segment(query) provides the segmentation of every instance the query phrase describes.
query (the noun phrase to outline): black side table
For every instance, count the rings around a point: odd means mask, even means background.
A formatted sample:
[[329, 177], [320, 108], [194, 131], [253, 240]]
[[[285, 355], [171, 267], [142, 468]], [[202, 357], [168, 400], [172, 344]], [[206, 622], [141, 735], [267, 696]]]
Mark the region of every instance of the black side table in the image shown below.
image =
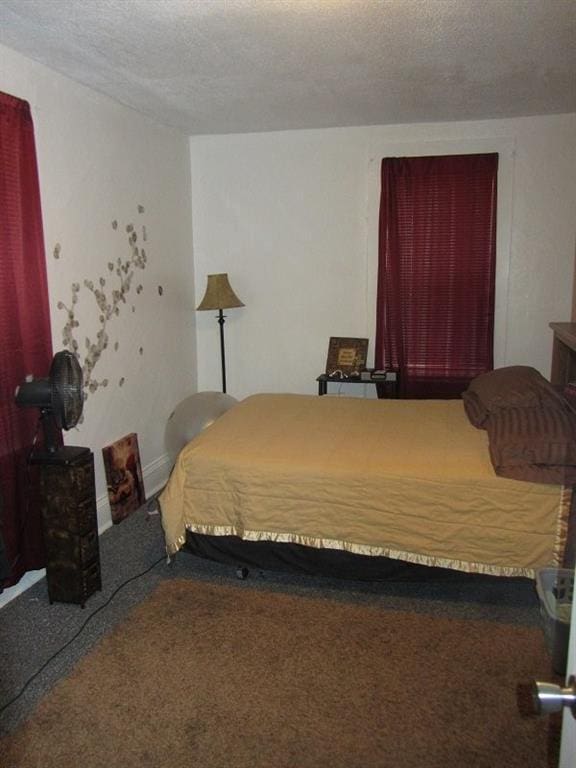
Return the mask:
[[317, 377], [318, 387], [318, 395], [320, 396], [328, 394], [328, 383], [343, 384], [375, 384], [379, 398], [397, 398], [399, 390], [398, 387], [398, 373], [395, 371], [386, 371], [385, 377], [379, 376], [376, 377], [372, 376], [363, 378], [359, 376], [344, 377], [340, 375], [336, 376], [331, 376], [327, 374], [322, 374]]

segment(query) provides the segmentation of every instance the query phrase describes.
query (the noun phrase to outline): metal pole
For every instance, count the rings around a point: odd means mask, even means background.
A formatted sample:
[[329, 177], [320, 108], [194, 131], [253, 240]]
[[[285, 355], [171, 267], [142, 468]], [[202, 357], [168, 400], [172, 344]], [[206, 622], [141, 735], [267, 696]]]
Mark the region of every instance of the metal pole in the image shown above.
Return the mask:
[[218, 322], [220, 326], [220, 338], [221, 356], [222, 378], [222, 392], [226, 394], [226, 381], [225, 358], [224, 331], [224, 327], [225, 317], [223, 314], [223, 310], [219, 308]]

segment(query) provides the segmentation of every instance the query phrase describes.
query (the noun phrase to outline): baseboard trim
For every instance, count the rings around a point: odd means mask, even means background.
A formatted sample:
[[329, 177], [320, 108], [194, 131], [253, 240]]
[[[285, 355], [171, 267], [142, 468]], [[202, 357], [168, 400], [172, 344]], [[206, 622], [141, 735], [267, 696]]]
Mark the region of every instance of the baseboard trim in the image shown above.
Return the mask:
[[46, 573], [45, 569], [26, 572], [18, 583], [12, 587], [5, 589], [0, 595], [0, 610], [7, 604], [45, 577]]
[[148, 464], [143, 472], [143, 476], [147, 498], [151, 498], [155, 494], [162, 489], [167, 482], [171, 472], [173, 464], [172, 460], [166, 453]]
[[[169, 477], [172, 466], [171, 458], [165, 453], [143, 468], [143, 478], [147, 499], [151, 499], [166, 483]], [[27, 572], [15, 586], [5, 589], [0, 595], [0, 610], [10, 602], [45, 577], [46, 573], [45, 569]], [[96, 502], [99, 536], [112, 526], [111, 512], [107, 492], [97, 498]]]

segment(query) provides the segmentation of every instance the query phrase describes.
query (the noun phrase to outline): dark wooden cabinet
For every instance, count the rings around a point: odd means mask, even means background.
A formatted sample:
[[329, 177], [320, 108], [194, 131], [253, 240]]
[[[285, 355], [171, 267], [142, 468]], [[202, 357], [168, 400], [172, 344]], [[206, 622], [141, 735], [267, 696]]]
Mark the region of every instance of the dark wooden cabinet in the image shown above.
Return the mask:
[[40, 482], [40, 496], [47, 561], [46, 567], [48, 591], [50, 602], [78, 603], [83, 607], [89, 596], [101, 588], [101, 578], [96, 508], [93, 453], [87, 448], [65, 446], [54, 453], [37, 455], [33, 461], [39, 466]]
[[576, 323], [567, 323], [555, 322], [549, 324], [554, 333], [551, 374], [550, 379], [552, 384], [562, 387], [568, 383], [576, 381]]

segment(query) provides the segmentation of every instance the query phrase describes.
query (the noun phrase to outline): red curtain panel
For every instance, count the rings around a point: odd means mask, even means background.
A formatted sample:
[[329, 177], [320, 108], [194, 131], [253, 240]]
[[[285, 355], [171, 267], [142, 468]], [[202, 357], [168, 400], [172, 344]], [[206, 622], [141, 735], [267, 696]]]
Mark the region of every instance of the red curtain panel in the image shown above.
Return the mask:
[[0, 495], [0, 530], [10, 571], [6, 586], [16, 583], [26, 571], [41, 568], [45, 565], [40, 513], [34, 490], [36, 486], [34, 468], [28, 466], [27, 460], [37, 431], [39, 415], [36, 409], [16, 407], [14, 398], [16, 387], [29, 375], [38, 378], [47, 377], [52, 359], [49, 306], [40, 199], [33, 123], [28, 102], [0, 92]]
[[457, 398], [474, 376], [493, 368], [493, 348], [496, 240], [497, 153], [432, 157], [388, 158], [382, 161], [375, 365], [379, 368], [390, 367], [398, 371], [400, 392], [404, 397]]

